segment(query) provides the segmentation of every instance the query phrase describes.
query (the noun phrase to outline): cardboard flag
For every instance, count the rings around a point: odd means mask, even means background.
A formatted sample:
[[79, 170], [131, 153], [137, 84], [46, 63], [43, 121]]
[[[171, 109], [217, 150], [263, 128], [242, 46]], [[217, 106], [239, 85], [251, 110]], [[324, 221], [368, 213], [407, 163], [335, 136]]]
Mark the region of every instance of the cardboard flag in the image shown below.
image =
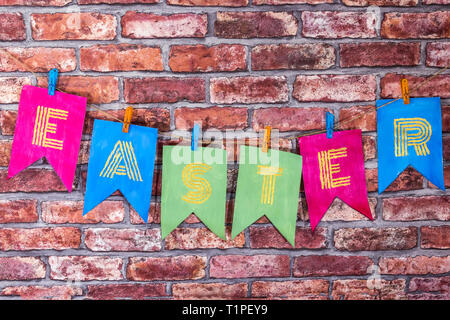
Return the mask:
[[[378, 192], [382, 193], [409, 164], [425, 176], [428, 180], [441, 189], [445, 190], [443, 171], [442, 119], [440, 97], [430, 98], [410, 98], [410, 103], [405, 105], [401, 99], [377, 109], [378, 172]], [[378, 100], [377, 107], [383, 105], [392, 100]]]
[[332, 138], [327, 138], [327, 134], [321, 134], [303, 137], [299, 138], [300, 153], [304, 158], [303, 169], [304, 185], [310, 220], [312, 230], [314, 230], [336, 197], [337, 197], [355, 210], [373, 220], [371, 213], [367, 196], [367, 191], [364, 166], [364, 161], [361, 134], [361, 130], [350, 130], [344, 131], [334, 132]]
[[164, 238], [193, 212], [211, 231], [221, 238], [225, 240], [225, 221], [227, 174], [227, 166], [226, 151], [218, 148], [206, 148], [198, 147], [196, 151], [192, 151], [190, 146], [163, 146], [162, 186], [161, 201], [161, 221], [162, 237]]
[[130, 125], [128, 133], [122, 132], [123, 123], [100, 120], [95, 120], [91, 144], [87, 176], [87, 182], [83, 213], [84, 216], [115, 191], [119, 190], [145, 222], [147, 222], [151, 198], [157, 138], [157, 129], [142, 126]]
[[240, 146], [240, 159], [233, 220], [232, 233], [233, 238], [261, 217], [265, 215], [294, 248], [295, 240], [296, 220], [298, 211], [298, 201], [300, 189], [302, 162], [302, 157], [296, 154], [270, 149], [263, 153], [261, 148], [246, 146]]
[[69, 192], [71, 191], [77, 163], [86, 107], [87, 98], [56, 91], [52, 97], [48, 93], [48, 89], [26, 85], [22, 89], [19, 106], [8, 174], [8, 180], [39, 159], [45, 157], [55, 170]]

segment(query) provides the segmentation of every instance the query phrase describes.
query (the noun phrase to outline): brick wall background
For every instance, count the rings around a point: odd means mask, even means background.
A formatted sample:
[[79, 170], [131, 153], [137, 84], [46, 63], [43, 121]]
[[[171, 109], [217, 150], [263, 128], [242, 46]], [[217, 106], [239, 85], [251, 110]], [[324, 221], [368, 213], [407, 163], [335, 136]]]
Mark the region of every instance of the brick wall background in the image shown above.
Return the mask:
[[[79, 0], [0, 0], [0, 45], [25, 63], [37, 74], [37, 78], [0, 49], [0, 298], [94, 298], [221, 298], [376, 299], [429, 299], [450, 298], [450, 193], [439, 191], [414, 169], [406, 169], [385, 193], [377, 196], [376, 99], [399, 97], [399, 79], [405, 74], [411, 86], [450, 63], [450, 12], [447, 0]], [[83, 219], [82, 211], [90, 138], [94, 118], [106, 118], [98, 111], [89, 107], [73, 192], [68, 194], [48, 163], [43, 159], [10, 180], [6, 179], [20, 91], [24, 84], [47, 86], [47, 72], [54, 66], [61, 72], [58, 83], [61, 90], [89, 97], [89, 102], [121, 118], [127, 105], [132, 104], [136, 109], [134, 123], [158, 128], [161, 133], [191, 129], [194, 120], [203, 120], [203, 128], [234, 129], [257, 133], [268, 123], [281, 131], [280, 148], [298, 153], [295, 143], [287, 138], [306, 131], [324, 129], [324, 110], [332, 110], [339, 121], [364, 111], [364, 117], [343, 125], [343, 129], [362, 128], [369, 196], [376, 218], [371, 222], [336, 200], [313, 235], [310, 230], [304, 194], [300, 193], [296, 249], [292, 248], [264, 218], [231, 241], [221, 241], [192, 216], [163, 242], [160, 235], [160, 155], [157, 166], [149, 224], [145, 226], [121, 195], [116, 193]], [[441, 96], [443, 109], [445, 184], [450, 188], [450, 74], [446, 72], [433, 79], [412, 96]], [[229, 162], [229, 222], [231, 218], [238, 165]], [[378, 277], [381, 283], [367, 281]]]

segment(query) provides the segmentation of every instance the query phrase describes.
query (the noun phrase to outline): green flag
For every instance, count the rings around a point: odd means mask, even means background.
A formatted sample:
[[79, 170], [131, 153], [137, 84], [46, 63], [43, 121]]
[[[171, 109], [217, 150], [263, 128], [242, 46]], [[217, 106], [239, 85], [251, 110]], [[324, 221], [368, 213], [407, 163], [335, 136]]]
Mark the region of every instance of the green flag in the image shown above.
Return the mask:
[[225, 150], [216, 148], [204, 148], [198, 147], [196, 151], [192, 151], [191, 147], [181, 146], [163, 146], [162, 186], [161, 201], [161, 221], [162, 237], [164, 238], [193, 212], [216, 235], [225, 240], [225, 228], [227, 173], [227, 160]]
[[265, 215], [293, 247], [295, 245], [295, 233], [302, 165], [302, 157], [296, 154], [269, 149], [265, 154], [261, 148], [241, 146], [240, 151], [240, 160], [233, 220], [232, 233], [232, 239], [250, 225], [264, 215]]

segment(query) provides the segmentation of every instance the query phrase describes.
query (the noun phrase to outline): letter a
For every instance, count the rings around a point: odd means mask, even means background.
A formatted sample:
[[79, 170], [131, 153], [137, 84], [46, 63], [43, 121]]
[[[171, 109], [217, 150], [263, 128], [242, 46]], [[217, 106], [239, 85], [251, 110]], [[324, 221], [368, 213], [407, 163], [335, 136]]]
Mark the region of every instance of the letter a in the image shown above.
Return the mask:
[[131, 142], [118, 140], [115, 145], [106, 162], [104, 167], [100, 174], [100, 177], [109, 178], [113, 179], [115, 175], [123, 176], [127, 175], [130, 180], [141, 182], [143, 181], [140, 172], [136, 159], [133, 147]]

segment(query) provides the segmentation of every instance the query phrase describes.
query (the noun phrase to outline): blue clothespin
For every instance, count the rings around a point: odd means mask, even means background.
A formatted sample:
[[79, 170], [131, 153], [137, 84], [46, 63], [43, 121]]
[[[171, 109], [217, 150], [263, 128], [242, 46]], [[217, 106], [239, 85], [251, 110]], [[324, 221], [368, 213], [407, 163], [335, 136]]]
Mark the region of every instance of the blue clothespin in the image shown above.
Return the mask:
[[55, 93], [56, 86], [58, 74], [58, 70], [55, 68], [53, 69], [51, 69], [49, 73], [49, 77], [48, 94], [52, 97]]
[[334, 117], [334, 116], [332, 113], [328, 112], [326, 112], [326, 122], [327, 138], [331, 139], [333, 136]]
[[198, 143], [199, 135], [200, 128], [198, 124], [194, 124], [192, 135], [191, 148], [192, 151], [197, 151], [197, 147]]

